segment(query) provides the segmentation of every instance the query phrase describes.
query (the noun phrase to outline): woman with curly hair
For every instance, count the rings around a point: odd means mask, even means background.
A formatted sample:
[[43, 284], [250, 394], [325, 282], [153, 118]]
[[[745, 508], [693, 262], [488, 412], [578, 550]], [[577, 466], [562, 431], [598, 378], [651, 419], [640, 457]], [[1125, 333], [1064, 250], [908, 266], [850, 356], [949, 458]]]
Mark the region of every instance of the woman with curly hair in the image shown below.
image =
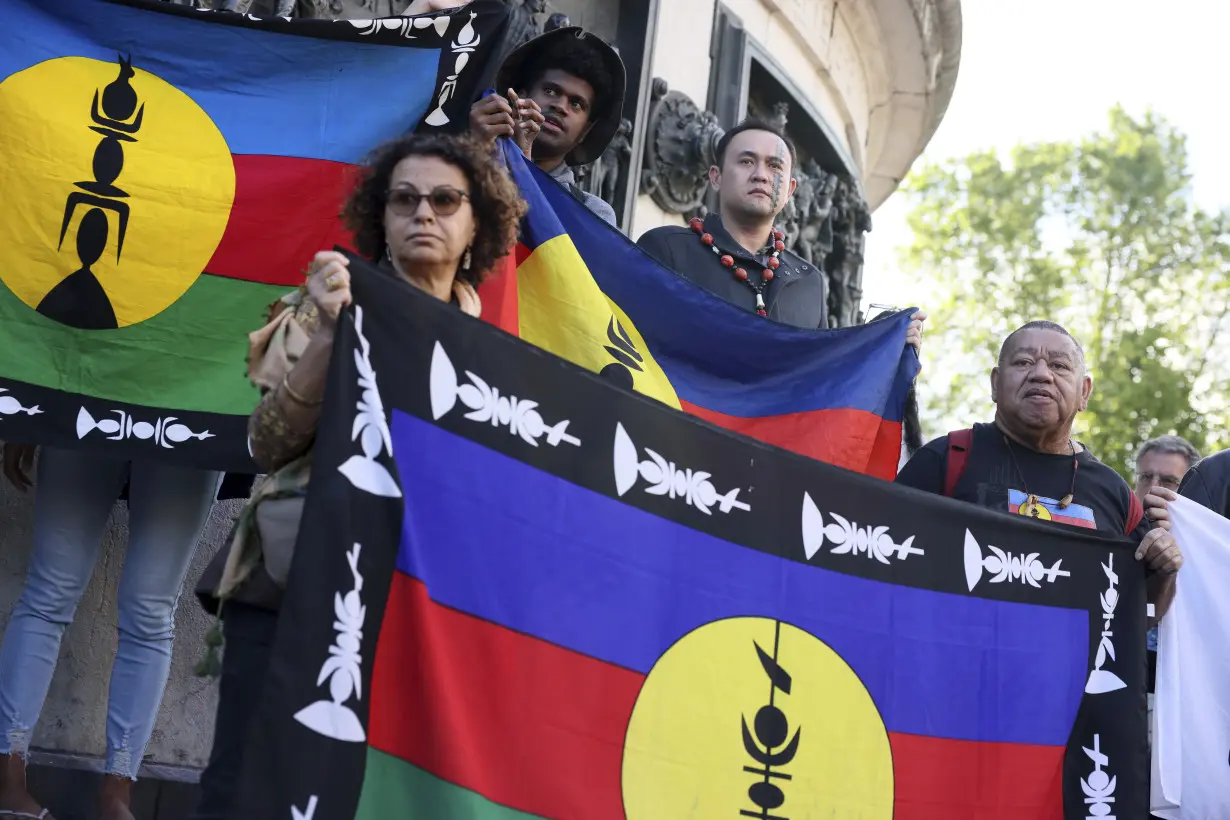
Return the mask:
[[[221, 552], [197, 587], [204, 606], [219, 613], [222, 635], [210, 634], [211, 654], [225, 636], [215, 736], [210, 762], [201, 779], [202, 796], [195, 817], [201, 820], [226, 817], [237, 786], [249, 727], [261, 695], [282, 592], [287, 579], [311, 469], [313, 449], [338, 315], [352, 301], [347, 257], [332, 251], [319, 251], [309, 266], [306, 284], [274, 305], [268, 325], [252, 334], [248, 375], [264, 394], [249, 422], [250, 447], [255, 460], [268, 472], [241, 513], [230, 548]], [[517, 189], [486, 147], [468, 137], [409, 135], [376, 149], [342, 213], [360, 254], [376, 262], [382, 270], [474, 317], [481, 312], [476, 286], [513, 245], [524, 206]]]

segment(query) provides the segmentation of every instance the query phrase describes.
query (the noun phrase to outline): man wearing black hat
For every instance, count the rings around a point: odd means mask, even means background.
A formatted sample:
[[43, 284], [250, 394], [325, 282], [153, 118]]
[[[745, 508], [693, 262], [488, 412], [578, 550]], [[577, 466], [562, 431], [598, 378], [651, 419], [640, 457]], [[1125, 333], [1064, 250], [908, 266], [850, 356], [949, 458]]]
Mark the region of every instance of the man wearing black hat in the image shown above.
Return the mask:
[[568, 190], [604, 221], [616, 226], [614, 208], [598, 197], [583, 191], [576, 184], [573, 168], [593, 162], [602, 154], [618, 129], [621, 120], [626, 80], [625, 68], [617, 52], [603, 40], [576, 27], [564, 27], [536, 37], [510, 53], [497, 75], [495, 86], [506, 94], [492, 93], [472, 105], [470, 117], [471, 129], [493, 141], [499, 137], [512, 137], [532, 161]]

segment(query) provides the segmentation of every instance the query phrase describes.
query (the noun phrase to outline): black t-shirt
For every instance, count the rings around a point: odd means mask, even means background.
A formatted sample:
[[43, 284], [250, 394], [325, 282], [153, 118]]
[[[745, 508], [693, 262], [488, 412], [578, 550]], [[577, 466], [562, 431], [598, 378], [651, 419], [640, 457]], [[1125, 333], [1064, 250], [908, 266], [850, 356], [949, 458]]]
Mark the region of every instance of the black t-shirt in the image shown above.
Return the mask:
[[[1066, 508], [1059, 508], [1057, 500], [1067, 495], [1073, 484], [1073, 456], [1045, 454], [1015, 443], [1010, 446], [1002, 432], [993, 424], [975, 424], [965, 468], [954, 492], [954, 498], [1015, 515], [1026, 502], [1029, 494], [1037, 495], [1047, 517], [1056, 522], [1123, 536], [1129, 520], [1137, 520], [1128, 537], [1138, 545], [1151, 527], [1129, 486], [1114, 470], [1100, 462], [1085, 448], [1076, 455], [1077, 468], [1072, 503]], [[936, 494], [944, 493], [949, 443], [947, 435], [930, 442], [914, 454], [896, 477], [896, 482]]]

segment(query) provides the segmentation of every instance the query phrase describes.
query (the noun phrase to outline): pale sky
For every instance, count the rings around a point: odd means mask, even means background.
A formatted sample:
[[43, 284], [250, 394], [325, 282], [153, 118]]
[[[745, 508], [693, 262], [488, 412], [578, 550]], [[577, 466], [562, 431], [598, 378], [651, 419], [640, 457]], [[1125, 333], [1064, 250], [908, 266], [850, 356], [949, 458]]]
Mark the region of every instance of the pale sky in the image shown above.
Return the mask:
[[[963, 47], [956, 91], [939, 129], [920, 161], [960, 156], [985, 148], [1008, 149], [1020, 142], [1075, 139], [1105, 124], [1108, 110], [1118, 102], [1135, 116], [1151, 107], [1187, 134], [1195, 197], [1206, 208], [1230, 208], [1230, 100], [1223, 92], [1230, 73], [1230, 0], [963, 0]], [[910, 243], [903, 195], [894, 195], [873, 214], [873, 231], [868, 235], [863, 301], [928, 308], [927, 292], [898, 271], [898, 248]], [[932, 312], [929, 326], [943, 319]]]

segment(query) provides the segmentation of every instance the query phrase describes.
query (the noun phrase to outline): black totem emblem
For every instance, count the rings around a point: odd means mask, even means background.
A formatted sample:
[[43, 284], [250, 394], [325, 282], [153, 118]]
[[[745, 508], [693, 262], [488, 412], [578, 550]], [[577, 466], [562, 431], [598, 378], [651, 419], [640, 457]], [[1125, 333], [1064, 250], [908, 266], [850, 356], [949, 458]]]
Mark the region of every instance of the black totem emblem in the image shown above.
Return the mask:
[[608, 325], [607, 337], [611, 344], [603, 346], [614, 360], [603, 368], [599, 374], [630, 390], [634, 388], [634, 378], [631, 370], [643, 371], [642, 364], [644, 360], [626, 331], [618, 320], [613, 316]]
[[116, 243], [116, 260], [120, 260], [129, 218], [128, 193], [114, 184], [123, 171], [124, 161], [123, 143], [136, 143], [136, 134], [141, 128], [145, 106], [129, 82], [135, 75], [130, 59], [117, 54], [119, 75], [100, 92], [95, 90], [90, 116], [95, 124], [88, 127], [103, 137], [95, 150], [92, 164], [93, 180], [75, 182], [76, 189], [67, 196], [57, 249], [62, 247], [73, 215], [79, 206], [88, 208], [77, 227], [76, 250], [81, 267], [63, 279], [44, 296], [37, 308], [38, 312], [60, 323], [84, 329], [112, 329], [119, 326], [108, 296], [91, 268], [102, 256], [108, 244], [110, 226], [107, 211], [117, 216]]
[[775, 704], [776, 690], [790, 695], [792, 684], [791, 676], [777, 661], [780, 644], [781, 621], [775, 623], [775, 636], [772, 655], [767, 654], [755, 641], [754, 646], [761, 665], [770, 681], [769, 702], [758, 710], [753, 721], [754, 733], [749, 727], [745, 717], [741, 718], [744, 749], [759, 766], [743, 766], [744, 772], [758, 775], [759, 779], [748, 788], [748, 796], [759, 811], [740, 810], [740, 815], [761, 820], [788, 820], [786, 816], [769, 813], [783, 806], [786, 795], [776, 781], [788, 781], [793, 778], [790, 774], [777, 770], [793, 761], [798, 751], [801, 729], [796, 727], [792, 738], [787, 717]]

